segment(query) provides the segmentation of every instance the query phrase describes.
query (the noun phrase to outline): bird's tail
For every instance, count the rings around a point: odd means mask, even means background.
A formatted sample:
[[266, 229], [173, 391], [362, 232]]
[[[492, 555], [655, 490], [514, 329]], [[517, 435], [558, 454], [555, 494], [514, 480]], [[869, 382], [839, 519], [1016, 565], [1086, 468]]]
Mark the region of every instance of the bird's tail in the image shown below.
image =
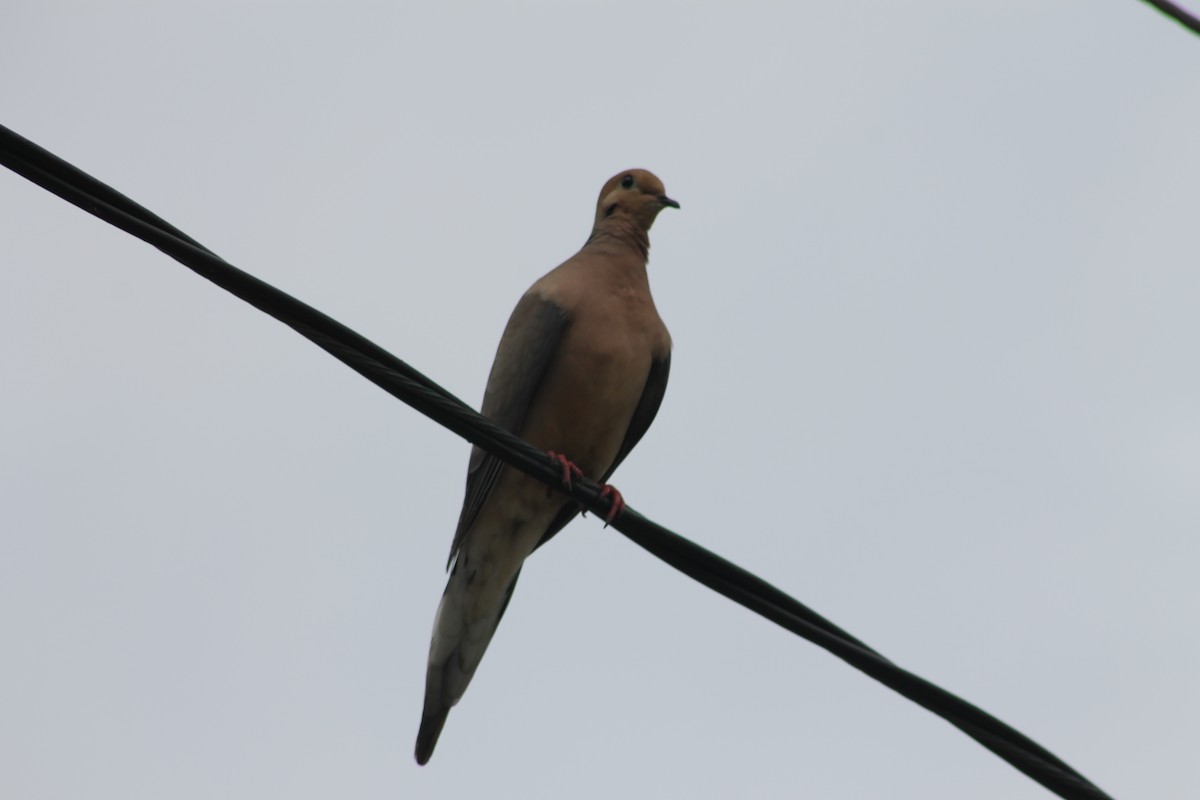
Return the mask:
[[424, 707], [415, 749], [416, 762], [425, 765], [431, 757], [451, 708], [458, 702], [474, 674], [507, 606], [519, 576], [519, 570], [509, 583], [495, 612], [476, 619], [469, 619], [463, 609], [465, 581], [459, 582], [457, 564], [439, 606], [435, 620], [427, 673]]
[[416, 741], [415, 754], [416, 760], [419, 765], [425, 765], [431, 757], [449, 713], [450, 707], [439, 703], [434, 709], [425, 708]]

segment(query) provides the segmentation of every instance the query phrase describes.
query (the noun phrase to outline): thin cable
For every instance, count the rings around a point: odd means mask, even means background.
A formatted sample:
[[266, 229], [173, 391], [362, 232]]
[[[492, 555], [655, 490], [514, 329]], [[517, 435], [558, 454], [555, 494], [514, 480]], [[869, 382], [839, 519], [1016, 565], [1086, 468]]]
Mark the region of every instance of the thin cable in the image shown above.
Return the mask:
[[[190, 269], [290, 327], [381, 388], [456, 433], [544, 483], [560, 489], [600, 517], [608, 511], [608, 501], [601, 498], [598, 485], [587, 479], [573, 481], [571, 490], [563, 490], [560, 470], [540, 450], [493, 424], [417, 370], [330, 317], [223, 261], [207, 248], [126, 197], [8, 129], [0, 125], [0, 163], [73, 204], [156, 247]], [[629, 539], [693, 579], [821, 647], [951, 723], [1034, 780], [1064, 798], [1072, 800], [1105, 800], [1108, 796], [1048, 750], [986, 712], [902, 668], [785, 593], [734, 564], [655, 523], [628, 507], [611, 524]]]
[[1168, 0], [1143, 0], [1158, 10], [1163, 14], [1173, 19], [1181, 25], [1196, 34], [1200, 34], [1200, 19], [1195, 16], [1177, 4]]

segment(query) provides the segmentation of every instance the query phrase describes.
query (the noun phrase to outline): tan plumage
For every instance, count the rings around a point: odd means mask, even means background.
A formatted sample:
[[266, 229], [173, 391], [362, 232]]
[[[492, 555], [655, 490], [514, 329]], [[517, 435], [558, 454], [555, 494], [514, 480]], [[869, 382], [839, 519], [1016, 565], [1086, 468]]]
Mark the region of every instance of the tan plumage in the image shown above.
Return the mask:
[[[644, 434], [660, 405], [669, 371], [671, 339], [653, 304], [646, 272], [649, 230], [661, 208], [679, 205], [666, 196], [662, 183], [646, 170], [627, 170], [611, 178], [600, 191], [593, 230], [582, 250], [533, 284], [517, 305], [502, 336], [485, 393], [482, 414], [541, 448], [566, 455], [589, 477], [603, 483]], [[424, 707], [416, 748], [417, 763], [428, 762], [450, 708], [461, 698], [504, 612], [525, 558], [580, 512], [566, 497], [474, 448], [469, 465], [466, 496], [451, 551], [451, 573], [434, 621]]]

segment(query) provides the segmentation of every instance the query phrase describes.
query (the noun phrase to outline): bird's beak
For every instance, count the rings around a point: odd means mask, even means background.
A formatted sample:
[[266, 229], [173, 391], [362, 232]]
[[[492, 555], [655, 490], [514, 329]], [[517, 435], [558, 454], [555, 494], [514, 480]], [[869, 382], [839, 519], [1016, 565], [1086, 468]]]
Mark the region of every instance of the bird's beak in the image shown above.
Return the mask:
[[659, 195], [658, 200], [663, 207], [671, 207], [676, 209], [680, 209], [680, 204], [676, 201], [664, 195]]

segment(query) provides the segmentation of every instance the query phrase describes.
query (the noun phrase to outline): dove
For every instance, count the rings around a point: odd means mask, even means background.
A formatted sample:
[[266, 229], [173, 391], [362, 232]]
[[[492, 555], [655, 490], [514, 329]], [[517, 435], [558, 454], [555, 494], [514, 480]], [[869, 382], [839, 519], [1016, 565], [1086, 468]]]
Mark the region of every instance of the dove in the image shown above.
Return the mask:
[[[646, 269], [650, 229], [661, 209], [680, 205], [666, 195], [662, 182], [648, 170], [630, 169], [611, 177], [600, 191], [592, 232], [580, 251], [534, 283], [517, 304], [502, 335], [486, 387], [481, 414], [544, 451], [562, 469], [564, 486], [581, 475], [599, 482], [610, 501], [609, 522], [624, 509], [623, 497], [605, 482], [644, 435], [661, 406], [668, 377], [672, 342], [652, 299]], [[435, 616], [428, 662], [424, 706], [414, 754], [419, 765], [429, 761], [451, 708], [461, 699], [509, 603], [525, 559], [578, 515], [580, 505], [475, 446], [469, 459], [465, 497], [448, 561], [449, 578]]]

